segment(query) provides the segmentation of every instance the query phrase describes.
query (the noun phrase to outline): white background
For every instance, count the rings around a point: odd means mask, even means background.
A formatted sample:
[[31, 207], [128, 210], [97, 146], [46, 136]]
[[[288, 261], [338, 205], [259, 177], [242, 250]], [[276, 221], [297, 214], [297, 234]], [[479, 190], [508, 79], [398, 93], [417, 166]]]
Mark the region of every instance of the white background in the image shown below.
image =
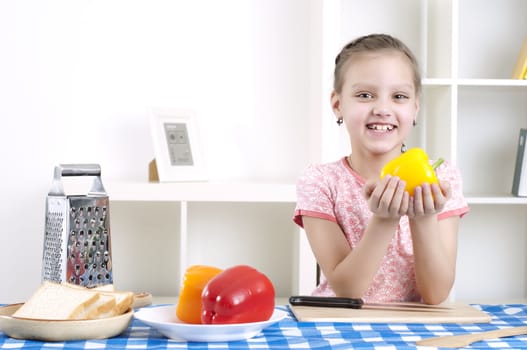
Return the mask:
[[[0, 112], [2, 123], [0, 130], [1, 174], [0, 189], [3, 199], [0, 205], [0, 277], [0, 303], [23, 301], [40, 284], [42, 241], [44, 232], [45, 200], [51, 184], [54, 166], [60, 163], [97, 163], [101, 165], [103, 183], [114, 181], [147, 181], [148, 162], [154, 158], [147, 113], [149, 107], [188, 108], [196, 110], [210, 179], [216, 181], [293, 182], [309, 161], [307, 133], [309, 92], [309, 3], [302, 0], [247, 1], [243, 0], [133, 1], [18, 1], [0, 0]], [[153, 206], [149, 213], [169, 210]]]
[[[423, 58], [420, 24], [422, 4], [460, 6], [459, 33], [449, 36], [450, 14], [436, 13], [427, 20], [441, 22], [441, 29], [430, 43], [438, 52], [430, 53], [427, 66], [432, 78], [450, 77], [450, 67], [457, 77], [456, 66], [450, 60], [449, 44], [459, 39], [459, 78], [507, 78], [526, 24], [518, 20], [526, 6], [522, 0], [403, 1], [261, 0], [185, 0], [104, 1], [0, 0], [0, 149], [2, 161], [0, 219], [0, 303], [21, 302], [40, 284], [46, 196], [51, 184], [54, 166], [60, 163], [98, 163], [102, 166], [103, 184], [147, 181], [147, 165], [154, 156], [147, 111], [150, 107], [196, 109], [210, 181], [219, 182], [293, 183], [309, 162], [336, 159], [344, 154], [335, 146], [347, 143], [342, 128], [336, 128], [329, 106], [329, 90], [334, 55], [348, 37], [347, 31], [356, 34], [386, 28], [404, 39]], [[471, 212], [461, 221], [456, 295], [463, 300], [524, 297], [526, 288], [525, 205], [493, 205], [485, 202], [471, 205]], [[479, 194], [488, 188], [502, 195], [509, 192], [517, 128], [525, 125], [525, 90], [461, 87], [459, 108], [460, 164], [468, 189]], [[115, 279], [117, 287], [151, 291], [156, 295], [174, 296], [180, 283], [177, 262], [178, 236], [174, 234], [179, 206], [174, 203], [123, 202], [111, 206], [111, 228], [116, 250]], [[272, 260], [274, 277], [289, 281], [291, 268], [280, 269], [281, 264], [288, 263], [291, 236], [281, 237], [291, 226], [292, 205], [216, 206], [201, 203], [189, 209], [189, 218], [196, 224], [191, 232], [200, 232], [188, 254], [200, 258], [200, 243], [221, 242], [224, 233], [241, 253], [248, 244], [259, 260]], [[428, 90], [441, 103], [450, 88], [439, 85]], [[272, 225], [254, 228], [252, 223], [262, 219], [261, 208]], [[452, 124], [438, 123], [444, 130], [437, 135], [451, 135]], [[341, 2], [343, 6], [328, 14], [319, 12]], [[244, 218], [235, 233], [237, 214]], [[451, 149], [448, 138], [437, 140], [450, 146], [439, 150]], [[269, 227], [282, 229], [262, 236]], [[429, 110], [442, 117], [441, 110]]]

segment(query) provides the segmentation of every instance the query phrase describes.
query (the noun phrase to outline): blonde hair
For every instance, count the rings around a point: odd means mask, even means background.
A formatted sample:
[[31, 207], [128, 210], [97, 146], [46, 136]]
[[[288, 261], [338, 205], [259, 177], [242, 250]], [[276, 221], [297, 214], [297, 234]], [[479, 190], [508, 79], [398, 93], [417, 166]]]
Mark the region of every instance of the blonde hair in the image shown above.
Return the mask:
[[333, 87], [335, 92], [340, 93], [344, 83], [344, 76], [345, 66], [349, 63], [350, 59], [354, 54], [384, 50], [394, 50], [402, 53], [408, 58], [413, 74], [415, 90], [418, 95], [421, 93], [421, 76], [418, 61], [412, 52], [402, 41], [387, 34], [371, 34], [360, 37], [352, 41], [343, 47], [341, 51], [335, 58], [334, 81]]

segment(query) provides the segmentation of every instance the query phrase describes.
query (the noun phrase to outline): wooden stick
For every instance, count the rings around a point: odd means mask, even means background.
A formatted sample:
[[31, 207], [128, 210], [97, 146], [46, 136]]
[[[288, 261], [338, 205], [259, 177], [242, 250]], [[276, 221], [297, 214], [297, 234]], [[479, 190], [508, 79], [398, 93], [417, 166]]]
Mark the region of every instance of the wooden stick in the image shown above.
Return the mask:
[[489, 339], [494, 339], [504, 337], [527, 334], [527, 326], [520, 326], [518, 327], [514, 327], [469, 334], [453, 336], [443, 336], [424, 339], [416, 342], [416, 345], [429, 346], [452, 348], [465, 347], [474, 342]]

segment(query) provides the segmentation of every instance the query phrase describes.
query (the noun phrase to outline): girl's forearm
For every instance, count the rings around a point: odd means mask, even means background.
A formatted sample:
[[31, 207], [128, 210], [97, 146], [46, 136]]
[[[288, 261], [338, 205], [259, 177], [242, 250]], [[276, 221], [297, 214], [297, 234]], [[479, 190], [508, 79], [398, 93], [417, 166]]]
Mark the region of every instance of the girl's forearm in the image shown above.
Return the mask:
[[363, 237], [357, 246], [351, 250], [347, 257], [339, 263], [328, 278], [331, 285], [337, 296], [360, 298], [365, 294], [379, 268], [383, 258], [397, 228], [399, 219], [384, 219], [373, 216], [366, 229]]
[[438, 304], [444, 301], [448, 296], [453, 285], [455, 277], [455, 248], [449, 247], [445, 241], [445, 237], [449, 232], [440, 232], [440, 225], [435, 215], [417, 220], [410, 220], [410, 225], [414, 249], [415, 269], [417, 287], [424, 301], [429, 304]]

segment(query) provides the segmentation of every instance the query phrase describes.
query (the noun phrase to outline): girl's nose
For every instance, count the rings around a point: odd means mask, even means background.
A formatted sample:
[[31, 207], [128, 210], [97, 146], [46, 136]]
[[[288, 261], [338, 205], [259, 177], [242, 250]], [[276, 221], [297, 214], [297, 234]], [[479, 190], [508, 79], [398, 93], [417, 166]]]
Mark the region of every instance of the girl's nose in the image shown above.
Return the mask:
[[387, 101], [382, 100], [378, 100], [375, 104], [373, 110], [374, 115], [381, 116], [388, 116], [391, 114], [391, 110]]
[[375, 115], [382, 116], [386, 116], [390, 114], [388, 109], [384, 108], [375, 108], [373, 112]]

